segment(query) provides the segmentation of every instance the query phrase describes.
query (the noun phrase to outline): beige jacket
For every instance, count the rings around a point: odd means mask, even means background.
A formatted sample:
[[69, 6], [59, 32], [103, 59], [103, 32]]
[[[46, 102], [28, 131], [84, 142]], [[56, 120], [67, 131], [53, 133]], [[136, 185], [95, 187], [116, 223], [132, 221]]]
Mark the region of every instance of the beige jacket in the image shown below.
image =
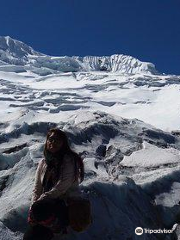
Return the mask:
[[35, 183], [32, 196], [32, 203], [33, 203], [38, 200], [41, 200], [47, 198], [62, 198], [75, 197], [80, 195], [80, 192], [78, 180], [76, 180], [75, 173], [75, 166], [73, 157], [69, 155], [65, 154], [63, 161], [63, 167], [60, 176], [59, 180], [57, 183], [50, 191], [43, 193], [43, 185], [42, 187], [43, 179], [46, 173], [47, 165], [44, 158], [39, 163], [36, 173], [35, 178]]

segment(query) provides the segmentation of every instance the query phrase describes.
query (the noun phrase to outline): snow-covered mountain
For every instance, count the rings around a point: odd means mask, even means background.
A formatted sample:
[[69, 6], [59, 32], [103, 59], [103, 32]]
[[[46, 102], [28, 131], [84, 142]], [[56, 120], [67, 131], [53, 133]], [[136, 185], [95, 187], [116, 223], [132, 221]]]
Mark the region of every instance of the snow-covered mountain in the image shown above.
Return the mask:
[[0, 36], [0, 60], [1, 60], [0, 64], [8, 64], [23, 65], [27, 63], [28, 63], [28, 56], [31, 55], [39, 56], [43, 55], [33, 50], [32, 48], [20, 41], [15, 40], [8, 36], [4, 37]]
[[[145, 240], [156, 240], [160, 239], [171, 240], [178, 239], [180, 229], [175, 224], [180, 213], [179, 201], [180, 197], [180, 130], [179, 126], [180, 76], [159, 74], [152, 63], [144, 63], [132, 57], [123, 55], [114, 55], [107, 57], [54, 57], [39, 53], [23, 43], [8, 37], [0, 37], [0, 187], [0, 240], [20, 240], [27, 226], [27, 215], [34, 181], [34, 177], [38, 162], [43, 156], [43, 150], [46, 133], [49, 128], [58, 127], [66, 132], [73, 148], [83, 156], [85, 165], [85, 180], [81, 186], [82, 191], [87, 193], [92, 203], [93, 223], [87, 231], [81, 234], [77, 234], [71, 231], [65, 240], [95, 240], [137, 240], [141, 237]], [[144, 233], [142, 237], [135, 234], [136, 226], [148, 229], [167, 229], [172, 230], [172, 234], [152, 234]], [[54, 240], [62, 239], [57, 236]]]
[[[147, 73], [156, 74], [158, 73], [153, 64], [151, 63], [142, 62], [137, 59], [130, 56], [122, 55], [113, 55], [109, 57], [106, 56], [102, 57], [91, 56], [81, 57], [66, 57], [68, 56], [60, 57], [52, 57], [47, 55], [41, 54], [35, 51], [30, 47], [22, 42], [13, 39], [7, 36], [8, 37], [0, 37], [0, 64], [8, 64], [28, 66], [40, 68], [46, 68], [45, 74], [51, 73], [51, 71], [60, 71], [64, 72], [71, 71], [75, 72], [78, 71], [107, 71], [123, 73], [129, 74], [142, 73]], [[46, 70], [49, 69], [49, 72]], [[27, 69], [26, 67], [23, 69]]]
[[117, 72], [125, 74], [145, 73], [157, 74], [158, 73], [153, 64], [151, 63], [142, 62], [137, 59], [130, 56], [119, 54], [121, 55], [116, 54], [109, 57], [105, 56], [104, 57], [88, 56], [81, 58], [80, 57], [74, 58], [79, 60], [83, 64], [85, 69], [91, 71], [106, 71]]

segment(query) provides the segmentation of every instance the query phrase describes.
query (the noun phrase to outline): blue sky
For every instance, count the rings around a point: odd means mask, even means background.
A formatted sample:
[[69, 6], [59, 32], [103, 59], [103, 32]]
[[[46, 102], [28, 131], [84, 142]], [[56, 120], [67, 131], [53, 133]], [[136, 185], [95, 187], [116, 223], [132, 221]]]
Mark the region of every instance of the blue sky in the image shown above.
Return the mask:
[[34, 49], [47, 54], [59, 56], [66, 55], [70, 56], [75, 55], [83, 56], [88, 55], [95, 55], [99, 56], [104, 55], [121, 54], [125, 54], [133, 56], [143, 61], [153, 62], [158, 70], [165, 73], [180, 74], [180, 0], [83, 0], [7, 0], [1, 2], [0, 27], [0, 35], [4, 36], [8, 35], [14, 38], [22, 41], [33, 47]]

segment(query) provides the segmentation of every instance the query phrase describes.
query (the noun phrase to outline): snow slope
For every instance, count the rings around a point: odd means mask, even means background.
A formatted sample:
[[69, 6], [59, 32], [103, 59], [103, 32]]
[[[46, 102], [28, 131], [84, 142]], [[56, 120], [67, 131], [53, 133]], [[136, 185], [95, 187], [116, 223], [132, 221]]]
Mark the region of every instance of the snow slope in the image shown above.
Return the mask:
[[[85, 164], [86, 176], [82, 189], [89, 194], [92, 204], [94, 222], [87, 232], [79, 235], [71, 232], [68, 239], [75, 238], [80, 240], [85, 238], [90, 239], [125, 239], [129, 238], [136, 239], [134, 229], [138, 226], [155, 229], [157, 228], [172, 227], [175, 216], [168, 223], [159, 213], [153, 203], [163, 189], [165, 193], [169, 191], [174, 181], [180, 181], [179, 162], [174, 160], [172, 163], [168, 161], [163, 162], [155, 160], [156, 164], [151, 166], [152, 161], [150, 158], [140, 166], [130, 164], [126, 166], [122, 163], [129, 158], [134, 154], [143, 151], [145, 142], [161, 151], [165, 148], [164, 157], [169, 158], [169, 149], [174, 149], [174, 153], [179, 157], [180, 143], [180, 139], [174, 136], [169, 133], [165, 133], [137, 120], [129, 120], [106, 114], [102, 112], [82, 111], [76, 114], [72, 114], [67, 118], [59, 118], [57, 122], [49, 121], [45, 116], [38, 122], [35, 113], [30, 110], [20, 117], [15, 120], [15, 115], [11, 127], [8, 131], [2, 131], [0, 140], [2, 143], [1, 147], [0, 184], [1, 193], [0, 202], [0, 219], [9, 230], [13, 232], [23, 232], [25, 230], [27, 213], [30, 202], [34, 176], [38, 161], [42, 158], [43, 146], [46, 132], [49, 127], [57, 126], [66, 131], [73, 148], [83, 156]], [[157, 239], [156, 236], [147, 235], [145, 239]], [[173, 181], [166, 182], [167, 175], [170, 175]], [[7, 128], [6, 123], [3, 123], [4, 130]], [[152, 133], [156, 134], [156, 138], [151, 136]], [[164, 190], [161, 186], [166, 184]], [[19, 148], [13, 148], [19, 144]], [[19, 240], [22, 235], [19, 233]], [[155, 186], [151, 183], [156, 182]], [[100, 219], [103, 214], [104, 218]]]
[[[85, 180], [81, 186], [82, 191], [88, 195], [92, 204], [93, 223], [87, 231], [81, 234], [77, 234], [71, 231], [64, 239], [71, 240], [96, 240], [135, 240], [141, 237], [135, 234], [135, 227], [151, 229], [172, 229], [180, 212], [179, 202], [180, 174], [179, 100], [179, 90], [180, 76], [162, 75], [157, 72], [153, 64], [141, 62], [129, 56], [119, 55], [113, 55], [109, 57], [52, 57], [37, 52], [23, 43], [8, 37], [0, 37], [0, 44], [0, 194], [0, 240], [20, 240], [27, 226], [27, 215], [31, 197], [37, 165], [43, 156], [43, 149], [46, 134], [49, 128], [58, 127], [64, 130], [67, 134], [72, 147], [83, 157], [85, 165]], [[179, 232], [178, 228], [171, 234], [143, 234], [142, 239], [177, 239]], [[63, 239], [57, 235], [54, 240]]]
[[144, 121], [166, 131], [178, 130], [180, 121], [179, 117], [180, 87], [180, 76], [175, 76], [138, 74], [132, 75], [123, 75], [118, 73], [93, 71], [94, 72], [72, 72], [52, 74], [47, 76], [40, 76], [30, 71], [24, 72], [5, 72], [4, 70], [0, 72], [0, 93], [1, 109], [0, 116], [4, 116], [4, 111], [9, 112], [28, 107], [40, 113], [50, 112], [60, 114], [64, 111], [84, 109], [101, 110], [111, 114], [118, 115], [127, 118], [136, 118]]

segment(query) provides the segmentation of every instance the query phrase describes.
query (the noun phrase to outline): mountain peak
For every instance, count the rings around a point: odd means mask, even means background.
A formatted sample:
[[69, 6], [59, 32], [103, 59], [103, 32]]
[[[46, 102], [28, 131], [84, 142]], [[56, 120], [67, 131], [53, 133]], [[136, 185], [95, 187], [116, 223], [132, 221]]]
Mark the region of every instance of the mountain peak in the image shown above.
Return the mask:
[[8, 63], [18, 65], [24, 65], [28, 58], [28, 55], [39, 55], [39, 53], [33, 50], [33, 48], [22, 42], [14, 39], [9, 36], [0, 36], [0, 60], [6, 63]]
[[33, 55], [38, 53], [34, 51], [31, 47], [24, 43], [20, 41], [14, 39], [9, 36], [0, 36], [0, 50], [8, 51], [10, 54], [10, 52], [20, 57], [21, 57], [25, 56], [29, 54]]
[[[42, 73], [42, 69], [46, 69], [45, 72], [54, 73], [59, 71], [63, 72], [90, 71], [101, 71], [118, 72], [124, 74], [135, 74], [139, 73], [158, 74], [153, 63], [143, 62], [131, 56], [120, 54], [116, 54], [109, 56], [90, 56], [80, 57], [76, 56], [70, 57], [66, 56], [62, 57], [56, 57], [50, 56], [36, 52], [33, 48], [22, 42], [14, 39], [9, 36], [0, 36], [0, 65], [6, 65], [8, 64], [13, 65], [24, 66], [28, 65], [29, 67], [35, 69], [39, 69]], [[39, 73], [39, 70], [35, 71]]]

